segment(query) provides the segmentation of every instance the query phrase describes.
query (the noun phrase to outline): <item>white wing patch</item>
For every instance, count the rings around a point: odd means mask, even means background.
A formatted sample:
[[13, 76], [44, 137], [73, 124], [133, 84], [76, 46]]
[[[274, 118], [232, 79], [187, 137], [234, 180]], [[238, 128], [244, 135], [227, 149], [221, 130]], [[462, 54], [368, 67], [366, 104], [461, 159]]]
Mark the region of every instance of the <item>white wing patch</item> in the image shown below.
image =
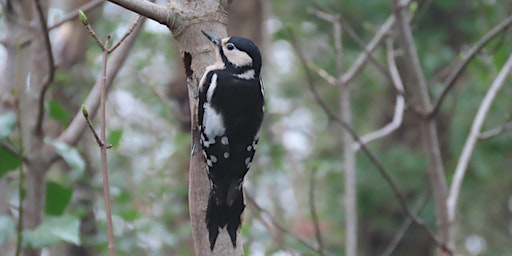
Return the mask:
[[211, 108], [209, 103], [204, 103], [203, 108], [204, 106], [204, 111], [202, 127], [203, 127], [203, 132], [206, 138], [203, 139], [203, 147], [209, 147], [209, 145], [215, 143], [215, 137], [223, 135], [225, 132], [225, 128], [222, 115], [212, 108]]
[[215, 91], [217, 85], [217, 81], [218, 75], [215, 73], [214, 73], [211, 78], [210, 85], [208, 88], [206, 96], [207, 96], [207, 102], [210, 102], [212, 98], [213, 94]]

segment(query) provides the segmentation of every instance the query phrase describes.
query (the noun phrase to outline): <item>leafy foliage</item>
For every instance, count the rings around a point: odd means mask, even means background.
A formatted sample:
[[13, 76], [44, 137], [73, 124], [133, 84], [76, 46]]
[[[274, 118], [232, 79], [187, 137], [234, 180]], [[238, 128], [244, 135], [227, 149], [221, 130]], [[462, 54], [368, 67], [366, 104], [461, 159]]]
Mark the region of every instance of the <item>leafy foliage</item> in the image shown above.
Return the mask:
[[78, 245], [80, 244], [79, 229], [80, 222], [77, 216], [63, 215], [57, 217], [49, 216], [44, 219], [42, 224], [33, 230], [27, 230], [23, 231], [23, 240], [24, 246], [32, 248], [42, 248], [62, 242], [66, 242]]
[[73, 191], [72, 188], [68, 188], [61, 185], [55, 182], [51, 181], [46, 181], [46, 191], [45, 214], [55, 216], [59, 216], [63, 214], [71, 199]]

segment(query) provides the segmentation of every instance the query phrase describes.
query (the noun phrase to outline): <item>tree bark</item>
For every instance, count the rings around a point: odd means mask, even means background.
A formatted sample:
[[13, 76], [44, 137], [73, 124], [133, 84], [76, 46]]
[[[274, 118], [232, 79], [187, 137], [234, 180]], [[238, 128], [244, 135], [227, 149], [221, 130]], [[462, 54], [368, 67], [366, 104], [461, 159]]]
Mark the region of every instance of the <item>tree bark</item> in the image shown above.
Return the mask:
[[[197, 85], [197, 80], [203, 73], [206, 67], [214, 62], [214, 46], [201, 33], [202, 29], [224, 38], [227, 34], [226, 30], [227, 12], [230, 1], [209, 0], [211, 1], [181, 1], [171, 2], [170, 9], [175, 14], [179, 14], [181, 18], [174, 17], [175, 22], [168, 24], [178, 44], [188, 78], [193, 80], [193, 86]], [[191, 114], [192, 148], [189, 178], [189, 206], [194, 244], [196, 255], [243, 255], [243, 248], [239, 230], [237, 237], [237, 246], [234, 248], [225, 229], [221, 230], [213, 251], [210, 250], [205, 220], [206, 210], [210, 188], [210, 183], [206, 174], [206, 168], [199, 141], [199, 127], [197, 123], [197, 91], [189, 87], [189, 99]]]

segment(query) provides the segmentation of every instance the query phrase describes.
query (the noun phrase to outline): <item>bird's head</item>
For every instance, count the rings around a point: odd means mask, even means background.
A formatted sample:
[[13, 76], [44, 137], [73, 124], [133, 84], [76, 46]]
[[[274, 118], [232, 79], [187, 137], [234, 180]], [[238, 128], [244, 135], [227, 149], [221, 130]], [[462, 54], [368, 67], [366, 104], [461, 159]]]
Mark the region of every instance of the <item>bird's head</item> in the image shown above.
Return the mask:
[[255, 77], [258, 77], [260, 73], [262, 63], [260, 50], [252, 41], [246, 38], [234, 36], [224, 38], [220, 38], [212, 34], [202, 30], [201, 32], [213, 43], [217, 46], [217, 53], [226, 68], [231, 70], [235, 73], [246, 73], [247, 71], [254, 70]]

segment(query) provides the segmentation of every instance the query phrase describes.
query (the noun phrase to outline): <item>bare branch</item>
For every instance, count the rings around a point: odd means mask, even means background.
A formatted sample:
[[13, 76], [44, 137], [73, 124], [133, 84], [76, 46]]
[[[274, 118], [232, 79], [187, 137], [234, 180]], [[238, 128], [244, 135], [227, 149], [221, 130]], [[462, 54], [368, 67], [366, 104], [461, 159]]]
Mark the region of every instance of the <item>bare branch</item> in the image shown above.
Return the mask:
[[316, 210], [314, 195], [315, 185], [315, 175], [317, 171], [318, 170], [314, 169], [311, 172], [310, 180], [309, 193], [309, 200], [310, 212], [313, 222], [315, 231], [315, 235], [317, 242], [318, 246], [318, 250], [321, 255], [323, 255], [324, 245], [318, 218]]
[[483, 47], [498, 35], [506, 29], [512, 25], [512, 15], [511, 15], [494, 27], [485, 35], [466, 53], [462, 55], [464, 59], [458, 63], [456, 67], [446, 80], [444, 84], [446, 84], [441, 94], [435, 103], [433, 109], [428, 113], [428, 117], [431, 118], [435, 116], [439, 111], [442, 104], [444, 100], [453, 87], [454, 87], [455, 83], [466, 67], [469, 63]]
[[[142, 17], [142, 16], [139, 15], [132, 23], [125, 33], [118, 41], [118, 42], [108, 49], [108, 53], [112, 53], [127, 37], [131, 34], [137, 25], [140, 21]], [[107, 45], [106, 47], [108, 47]]]
[[390, 16], [386, 21], [376, 33], [374, 37], [373, 37], [365, 48], [363, 48], [364, 50], [358, 57], [351, 67], [344, 73], [342, 79], [345, 83], [349, 83], [360, 71], [364, 66], [367, 62], [372, 53], [380, 43], [384, 37], [389, 31], [395, 23], [395, 19], [394, 16]]
[[[399, 229], [395, 234], [391, 242], [390, 242], [381, 256], [387, 256], [391, 255], [398, 244], [403, 237], [408, 228], [413, 221], [409, 218], [407, 217], [404, 221]], [[421, 212], [426, 206], [430, 198], [430, 191], [429, 193], [425, 193], [425, 195], [421, 204], [415, 211], [416, 216], [417, 214], [418, 216]]]
[[479, 139], [482, 140], [488, 139], [499, 135], [508, 131], [512, 130], [512, 121], [510, 121], [496, 128], [483, 132], [479, 135]]
[[308, 61], [307, 64], [308, 68], [316, 72], [317, 75], [322, 78], [327, 82], [332, 85], [336, 85], [337, 82], [335, 77], [331, 76], [330, 74], [320, 67], [313, 62], [312, 61]]
[[107, 48], [110, 40], [110, 36], [107, 36], [104, 42], [102, 72], [102, 76], [100, 84], [100, 118], [101, 120], [100, 139], [103, 143], [100, 147], [101, 164], [102, 168], [103, 184], [103, 192], [105, 203], [105, 207], [107, 222], [108, 244], [109, 256], [115, 256], [115, 250], [113, 230], [112, 217], [110, 194], [109, 182], [108, 175], [107, 154], [106, 139], [106, 114], [107, 74], [107, 68], [109, 51]]
[[176, 13], [172, 12], [165, 7], [145, 0], [141, 1], [142, 0], [110, 0], [108, 1], [132, 11], [137, 13], [143, 16], [156, 21], [164, 25], [170, 26], [171, 18], [177, 18], [180, 16]]
[[288, 229], [269, 212], [263, 208], [255, 201], [254, 197], [245, 191], [245, 199], [246, 197], [248, 203], [254, 207], [259, 213], [260, 215], [264, 215], [268, 217], [270, 220], [273, 226], [280, 230], [282, 232], [287, 234], [309, 249], [321, 255], [326, 255], [320, 251], [312, 245]]
[[509, 73], [512, 69], [512, 56], [511, 54], [507, 61], [503, 66], [494, 80], [482, 101], [474, 120], [459, 159], [451, 185], [449, 195], [446, 202], [447, 205], [450, 222], [454, 222], [458, 198], [462, 183], [474, 148], [479, 137], [481, 128], [484, 122], [491, 105], [494, 100], [496, 95], [503, 85]]
[[[95, 0], [90, 2], [89, 2], [71, 12], [67, 14], [60, 20], [54, 24], [48, 26], [48, 32], [56, 28], [57, 28], [66, 22], [75, 18], [78, 16], [78, 11], [81, 10], [85, 12], [89, 11], [99, 6], [107, 0]], [[32, 39], [33, 38], [29, 37], [20, 42], [20, 46], [21, 48], [25, 47], [29, 45]]]
[[[352, 28], [349, 24], [350, 23], [346, 22], [342, 19], [341, 22], [349, 36], [354, 40], [367, 56], [367, 61], [370, 61], [384, 77], [391, 81], [391, 79], [390, 75], [385, 67], [377, 61], [373, 55], [373, 52], [368, 51], [366, 43], [362, 40]], [[359, 72], [355, 72], [357, 73], [354, 73], [354, 78], [358, 73], [359, 75]], [[360, 67], [362, 68], [357, 71], [361, 71], [363, 66]], [[379, 42], [377, 45], [381, 44]], [[379, 31], [376, 32], [379, 33]], [[382, 37], [381, 40], [382, 42]]]
[[[428, 172], [436, 207], [437, 225], [440, 235], [440, 239], [435, 239], [437, 245], [442, 249], [443, 253], [452, 254], [450, 247], [452, 243], [449, 220], [446, 207], [447, 187], [438, 138], [436, 124], [434, 120], [429, 119], [427, 120], [420, 120], [420, 130], [428, 158]], [[417, 52], [414, 40], [407, 16], [405, 15], [404, 6], [400, 0], [392, 0], [393, 10], [395, 14], [400, 44], [404, 50], [405, 57], [404, 60], [412, 78], [411, 85], [414, 86], [411, 90], [414, 94], [414, 100], [418, 102], [422, 113], [429, 111], [431, 107], [431, 103], [426, 82]]]
[[92, 133], [98, 145], [98, 146], [102, 147], [104, 144], [104, 143], [100, 138], [92, 124], [92, 123], [89, 117], [87, 109], [84, 104], [83, 106], [82, 104], [82, 112], [85, 119], [88, 127], [89, 129]]
[[[401, 126], [404, 112], [405, 108], [405, 100], [403, 95], [404, 91], [404, 87], [397, 68], [394, 58], [393, 44], [391, 39], [387, 39], [387, 57], [388, 65], [390, 70], [391, 76], [395, 89], [398, 93], [396, 97], [395, 109], [392, 121], [380, 129], [376, 131], [372, 132], [361, 137], [361, 142], [367, 144], [372, 141], [382, 138], [390, 134]], [[352, 147], [354, 151], [358, 151], [360, 146], [358, 143], [354, 143]]]
[[[145, 21], [145, 19], [143, 19], [134, 31], [120, 47], [117, 51], [114, 52], [108, 63], [109, 69], [107, 73], [107, 81], [106, 85], [108, 91], [112, 84], [112, 83], [128, 54], [136, 39], [136, 35], [140, 32]], [[86, 127], [86, 123], [80, 110], [78, 110], [68, 127], [59, 135], [56, 141], [73, 145], [76, 143]], [[95, 114], [99, 106], [100, 84], [102, 79], [98, 79], [86, 99], [84, 103], [92, 117]]]
[[98, 46], [99, 46], [102, 51], [105, 51], [108, 47], [108, 45], [106, 45], [101, 41], [92, 27], [89, 23], [84, 23], [84, 25], [88, 32], [95, 41]]
[[339, 22], [339, 17], [336, 15], [331, 14], [324, 10], [318, 9], [319, 10], [313, 9], [308, 11], [313, 14], [319, 18], [330, 23], [334, 23]]
[[89, 11], [98, 7], [106, 1], [107, 0], [93, 0], [74, 10], [65, 15], [57, 22], [49, 26], [48, 28], [50, 31], [60, 26], [66, 22], [76, 18], [78, 15], [78, 11], [81, 10], [85, 12]]
[[47, 26], [46, 19], [41, 6], [40, 0], [33, 0], [36, 8], [38, 18], [41, 25], [41, 31], [43, 35], [44, 39], [45, 49], [47, 54], [48, 66], [48, 70], [40, 92], [39, 98], [38, 113], [35, 128], [35, 135], [43, 137], [43, 130], [42, 128], [44, 119], [45, 109], [44, 104], [45, 100], [46, 92], [50, 85], [53, 81], [54, 77], [55, 69], [51, 43], [49, 37], [49, 31]]
[[408, 205], [405, 197], [399, 189], [387, 170], [372, 152], [368, 148], [365, 144], [362, 144], [359, 137], [352, 127], [350, 127], [347, 123], [340, 119], [329, 110], [323, 101], [319, 96], [314, 85], [314, 81], [308, 69], [304, 55], [299, 46], [295, 35], [291, 29], [288, 30], [290, 36], [292, 45], [297, 53], [306, 75], [306, 80], [315, 100], [329, 118], [337, 123], [344, 128], [361, 147], [361, 151], [365, 154], [391, 188], [396, 198], [398, 199], [401, 206], [407, 215], [412, 219], [414, 223], [423, 228], [431, 240], [432, 240], [439, 246], [447, 251], [450, 251], [442, 242], [438, 240], [433, 231], [417, 216], [413, 212]]

